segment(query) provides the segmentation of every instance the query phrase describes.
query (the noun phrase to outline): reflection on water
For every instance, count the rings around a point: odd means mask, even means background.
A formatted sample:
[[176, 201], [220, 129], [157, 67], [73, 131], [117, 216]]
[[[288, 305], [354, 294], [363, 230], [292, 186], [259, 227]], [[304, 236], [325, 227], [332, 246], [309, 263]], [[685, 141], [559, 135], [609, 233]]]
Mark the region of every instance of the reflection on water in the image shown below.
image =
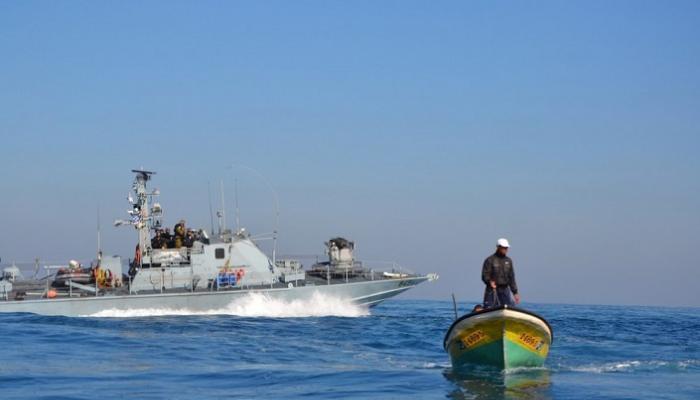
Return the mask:
[[491, 368], [475, 367], [467, 371], [455, 371], [449, 368], [443, 371], [444, 377], [455, 385], [454, 390], [447, 394], [447, 398], [456, 399], [546, 399], [551, 398], [550, 389], [550, 371], [544, 368], [522, 369], [503, 371]]

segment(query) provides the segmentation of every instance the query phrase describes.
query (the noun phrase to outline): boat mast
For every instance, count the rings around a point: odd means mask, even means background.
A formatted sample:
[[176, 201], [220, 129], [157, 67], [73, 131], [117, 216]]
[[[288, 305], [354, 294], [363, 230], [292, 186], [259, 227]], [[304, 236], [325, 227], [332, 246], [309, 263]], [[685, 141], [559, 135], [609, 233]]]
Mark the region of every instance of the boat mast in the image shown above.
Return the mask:
[[134, 224], [139, 233], [139, 246], [142, 257], [141, 258], [143, 261], [143, 255], [150, 254], [150, 242], [149, 238], [150, 224], [149, 218], [148, 195], [146, 188], [146, 183], [150, 178], [150, 172], [139, 170], [131, 170], [137, 174], [134, 184], [134, 190], [137, 196], [136, 203], [134, 206], [134, 211], [132, 215], [135, 217]]
[[[155, 172], [140, 170], [132, 170], [136, 175], [132, 187], [137, 199], [133, 199], [129, 193], [128, 200], [132, 207], [128, 212], [131, 218], [127, 221], [121, 220], [116, 220], [114, 226], [127, 225], [133, 225], [138, 232], [139, 238], [139, 253], [138, 255], [141, 260], [141, 264], [143, 264], [144, 256], [151, 253], [150, 233], [151, 225], [151, 219], [149, 204], [149, 196], [156, 196], [160, 194], [157, 189], [149, 193], [147, 190], [146, 183]], [[159, 215], [159, 211], [154, 211], [157, 217]]]

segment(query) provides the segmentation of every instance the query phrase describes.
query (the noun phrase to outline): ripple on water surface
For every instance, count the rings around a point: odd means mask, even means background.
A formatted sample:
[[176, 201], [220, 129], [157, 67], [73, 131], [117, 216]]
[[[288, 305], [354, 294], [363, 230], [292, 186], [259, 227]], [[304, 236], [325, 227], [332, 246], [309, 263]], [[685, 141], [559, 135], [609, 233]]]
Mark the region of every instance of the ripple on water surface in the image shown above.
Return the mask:
[[205, 313], [191, 313], [186, 310], [133, 310], [126, 312], [107, 312], [84, 318], [48, 317], [25, 314], [0, 314], [0, 331], [4, 342], [0, 372], [2, 399], [70, 398], [93, 399], [97, 393], [106, 398], [377, 398], [453, 398], [457, 399], [516, 398], [646, 398], [693, 399], [700, 393], [700, 313], [699, 309], [526, 304], [551, 322], [556, 336], [545, 368], [501, 371], [475, 369], [467, 374], [453, 372], [441, 343], [453, 317], [451, 302], [393, 300], [369, 310], [349, 305], [339, 299], [317, 298], [310, 302], [281, 303], [253, 296], [243, 303]]

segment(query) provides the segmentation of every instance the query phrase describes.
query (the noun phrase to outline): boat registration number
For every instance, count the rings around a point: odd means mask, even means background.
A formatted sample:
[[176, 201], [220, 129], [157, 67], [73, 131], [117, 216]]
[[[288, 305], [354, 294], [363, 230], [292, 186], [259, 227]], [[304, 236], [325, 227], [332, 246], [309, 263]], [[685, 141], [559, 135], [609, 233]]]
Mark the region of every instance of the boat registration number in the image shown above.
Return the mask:
[[481, 330], [476, 330], [463, 337], [462, 337], [461, 341], [467, 348], [475, 346], [478, 343], [482, 341], [487, 337], [485, 333]]
[[523, 344], [532, 349], [538, 351], [543, 347], [544, 341], [540, 338], [531, 335], [524, 332], [519, 335], [519, 341]]

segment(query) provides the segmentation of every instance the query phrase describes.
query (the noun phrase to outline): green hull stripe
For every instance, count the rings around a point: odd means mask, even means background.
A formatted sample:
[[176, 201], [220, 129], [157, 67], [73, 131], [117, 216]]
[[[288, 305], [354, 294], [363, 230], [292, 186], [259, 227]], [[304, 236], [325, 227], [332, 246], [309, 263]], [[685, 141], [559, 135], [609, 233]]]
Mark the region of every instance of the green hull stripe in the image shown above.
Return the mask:
[[541, 367], [546, 359], [535, 352], [505, 338], [504, 343], [504, 350], [506, 363], [505, 368], [528, 367]]
[[526, 367], [538, 367], [544, 364], [545, 358], [505, 338], [502, 340], [497, 340], [463, 353], [452, 359], [452, 363], [454, 367], [458, 368], [466, 364], [491, 365], [503, 369], [507, 368]]
[[456, 367], [466, 364], [473, 364], [490, 365], [503, 368], [504, 364], [504, 359], [503, 348], [501, 340], [497, 340], [468, 351], [464, 352], [452, 360], [452, 364]]

